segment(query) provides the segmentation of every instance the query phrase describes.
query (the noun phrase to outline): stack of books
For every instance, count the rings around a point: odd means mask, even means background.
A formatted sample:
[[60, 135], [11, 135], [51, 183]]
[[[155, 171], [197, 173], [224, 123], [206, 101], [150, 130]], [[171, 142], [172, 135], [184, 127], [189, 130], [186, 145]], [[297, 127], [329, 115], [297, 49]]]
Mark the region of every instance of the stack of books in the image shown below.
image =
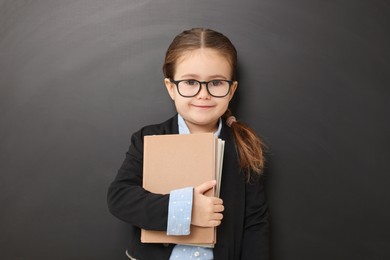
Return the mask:
[[[218, 138], [212, 133], [201, 133], [203, 134], [163, 135], [144, 136], [143, 188], [153, 193], [162, 194], [168, 194], [170, 191], [186, 187], [195, 187], [209, 180], [217, 180], [217, 184], [215, 188], [205, 193], [206, 196], [213, 196], [218, 197], [220, 188], [223, 161], [224, 141]], [[165, 231], [141, 230], [141, 242], [146, 243], [165, 243], [197, 245], [213, 247], [216, 242], [216, 227], [201, 227], [191, 225], [191, 233], [187, 236], [168, 236]]]

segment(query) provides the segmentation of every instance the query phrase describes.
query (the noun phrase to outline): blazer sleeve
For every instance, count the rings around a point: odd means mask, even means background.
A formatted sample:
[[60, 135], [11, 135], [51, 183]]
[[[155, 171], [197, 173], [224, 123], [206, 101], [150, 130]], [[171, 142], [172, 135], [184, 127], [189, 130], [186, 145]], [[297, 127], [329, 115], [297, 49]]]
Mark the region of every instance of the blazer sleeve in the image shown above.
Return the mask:
[[266, 201], [263, 183], [261, 178], [259, 177], [246, 184], [245, 199], [245, 214], [244, 231], [242, 245], [241, 260], [267, 260], [270, 258], [269, 239], [268, 205]]
[[169, 194], [165, 195], [152, 193], [142, 188], [143, 164], [143, 136], [142, 130], [132, 135], [131, 144], [127, 153], [124, 161], [118, 172], [116, 177], [109, 187], [107, 199], [108, 201], [108, 207], [111, 213], [118, 218], [128, 223], [143, 229], [164, 231], [167, 227], [167, 218], [168, 212]]

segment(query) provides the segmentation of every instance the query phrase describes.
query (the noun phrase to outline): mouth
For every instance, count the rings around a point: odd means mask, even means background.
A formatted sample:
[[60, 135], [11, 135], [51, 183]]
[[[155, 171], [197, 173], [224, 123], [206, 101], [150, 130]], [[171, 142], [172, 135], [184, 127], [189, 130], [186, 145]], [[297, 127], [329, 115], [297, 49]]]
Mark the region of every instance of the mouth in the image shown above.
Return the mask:
[[201, 109], [209, 109], [214, 107], [215, 106], [207, 105], [192, 105], [193, 107]]

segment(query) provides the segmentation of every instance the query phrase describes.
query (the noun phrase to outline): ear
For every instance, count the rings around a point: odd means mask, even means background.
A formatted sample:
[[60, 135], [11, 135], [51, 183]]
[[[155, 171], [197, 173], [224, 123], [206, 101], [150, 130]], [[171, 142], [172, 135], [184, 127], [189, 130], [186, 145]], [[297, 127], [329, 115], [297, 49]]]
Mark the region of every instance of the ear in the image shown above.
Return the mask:
[[173, 83], [172, 84], [168, 78], [165, 78], [164, 81], [165, 85], [170, 96], [172, 100], [174, 100], [175, 94], [175, 87]]
[[229, 102], [233, 97], [235, 92], [238, 86], [238, 81], [234, 81], [231, 87], [229, 94]]

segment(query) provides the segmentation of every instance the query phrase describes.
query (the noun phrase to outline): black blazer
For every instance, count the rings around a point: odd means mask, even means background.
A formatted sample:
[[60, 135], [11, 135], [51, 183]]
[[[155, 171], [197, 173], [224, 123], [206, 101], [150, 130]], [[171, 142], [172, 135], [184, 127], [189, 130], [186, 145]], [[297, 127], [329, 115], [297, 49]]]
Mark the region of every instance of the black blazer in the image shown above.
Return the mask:
[[[268, 212], [263, 186], [260, 178], [254, 179], [250, 183], [246, 182], [244, 174], [240, 169], [234, 141], [231, 130], [224, 122], [220, 136], [225, 142], [225, 148], [221, 189], [220, 195], [224, 202], [223, 222], [217, 229], [217, 243], [214, 249], [214, 260], [245, 260], [254, 259], [258, 260], [269, 259], [269, 235]], [[143, 137], [147, 135], [178, 134], [177, 115], [161, 124], [147, 126], [132, 135], [131, 144], [124, 161], [115, 179], [111, 184], [108, 191], [108, 204], [110, 212], [120, 219], [130, 224], [131, 229], [128, 253], [137, 259], [146, 260], [163, 259], [169, 259], [172, 250], [174, 245], [168, 244], [146, 244], [140, 242], [140, 228], [165, 231], [167, 227], [167, 221], [169, 194], [163, 195], [150, 193], [142, 188], [143, 162]]]

